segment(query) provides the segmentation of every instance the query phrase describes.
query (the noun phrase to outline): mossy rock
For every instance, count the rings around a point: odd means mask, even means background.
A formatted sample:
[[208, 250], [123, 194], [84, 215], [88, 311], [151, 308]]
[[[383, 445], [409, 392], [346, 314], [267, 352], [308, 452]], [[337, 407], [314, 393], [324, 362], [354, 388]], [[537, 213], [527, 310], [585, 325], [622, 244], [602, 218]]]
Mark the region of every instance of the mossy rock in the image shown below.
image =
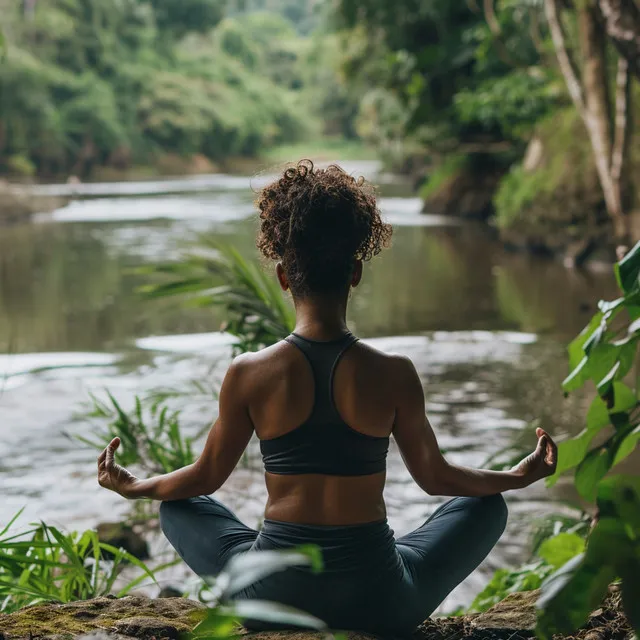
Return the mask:
[[[205, 615], [207, 609], [201, 604], [190, 600], [177, 598], [152, 600], [144, 597], [128, 597], [120, 599], [105, 597], [83, 602], [64, 604], [44, 604], [26, 608], [10, 615], [0, 615], [0, 639], [7, 640], [176, 640], [182, 635], [192, 630]], [[511, 595], [484, 613], [456, 617], [427, 619], [413, 634], [412, 640], [522, 640], [533, 638], [537, 615], [535, 605], [539, 595], [538, 590]], [[591, 615], [587, 625], [566, 640], [632, 640], [632, 631], [622, 611], [620, 593], [616, 592], [608, 596], [603, 606]], [[249, 632], [238, 630], [244, 640], [326, 640], [326, 634], [302, 631], [283, 631]], [[380, 636], [358, 632], [349, 632], [341, 635], [347, 640], [385, 640]]]
[[453, 216], [470, 219], [486, 220], [493, 215], [493, 199], [501, 180], [508, 169], [509, 159], [499, 154], [476, 153], [468, 155], [451, 155], [430, 175], [420, 194], [424, 202], [423, 213]]
[[[496, 223], [505, 242], [515, 247], [555, 253], [570, 254], [585, 250], [588, 244], [603, 246], [612, 235], [610, 225], [590, 143], [584, 124], [574, 108], [566, 108], [556, 112], [539, 124], [529, 147], [529, 152], [522, 163], [514, 166], [501, 182], [495, 198]], [[637, 150], [632, 152], [629, 169], [632, 183], [639, 176], [640, 160]], [[631, 204], [634, 195], [630, 192], [627, 196]]]
[[144, 597], [131, 596], [120, 599], [103, 597], [87, 601], [64, 604], [49, 603], [28, 607], [9, 615], [0, 615], [0, 636], [7, 640], [68, 640], [98, 631], [110, 633], [117, 638], [134, 638], [145, 640], [168, 638], [177, 640], [180, 634], [191, 631], [204, 617], [206, 609], [202, 604], [186, 599], [152, 599]]

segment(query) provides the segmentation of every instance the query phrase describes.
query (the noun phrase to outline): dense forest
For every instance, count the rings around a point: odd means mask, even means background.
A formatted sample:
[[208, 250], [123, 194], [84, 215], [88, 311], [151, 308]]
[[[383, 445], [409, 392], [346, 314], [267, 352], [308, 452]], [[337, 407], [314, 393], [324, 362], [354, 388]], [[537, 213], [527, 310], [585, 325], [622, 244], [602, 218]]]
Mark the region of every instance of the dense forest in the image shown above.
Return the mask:
[[56, 0], [43, 2], [4, 0], [0, 8], [6, 48], [0, 71], [0, 170], [8, 174], [54, 176], [72, 174], [84, 177], [100, 165], [125, 168], [134, 164], [154, 163], [168, 155], [187, 157], [199, 154], [216, 162], [230, 156], [255, 155], [267, 147], [329, 132], [349, 135], [354, 108], [341, 92], [335, 66], [320, 63], [332, 57], [331, 37], [308, 35], [317, 27], [320, 10], [313, 2], [226, 2], [222, 0], [105, 0]]
[[632, 234], [632, 212], [639, 202], [634, 184], [640, 170], [640, 153], [631, 140], [640, 116], [637, 97], [640, 68], [640, 9], [636, 0], [397, 0], [170, 0], [0, 0], [5, 47], [0, 72], [0, 173], [19, 176], [89, 177], [97, 166], [122, 169], [149, 164], [169, 174], [197, 159], [196, 168], [239, 156], [256, 156], [278, 145], [330, 136], [359, 140], [373, 148], [389, 167], [411, 173], [429, 212], [494, 220], [507, 243], [536, 250], [560, 251], [577, 260], [610, 240], [624, 244]]

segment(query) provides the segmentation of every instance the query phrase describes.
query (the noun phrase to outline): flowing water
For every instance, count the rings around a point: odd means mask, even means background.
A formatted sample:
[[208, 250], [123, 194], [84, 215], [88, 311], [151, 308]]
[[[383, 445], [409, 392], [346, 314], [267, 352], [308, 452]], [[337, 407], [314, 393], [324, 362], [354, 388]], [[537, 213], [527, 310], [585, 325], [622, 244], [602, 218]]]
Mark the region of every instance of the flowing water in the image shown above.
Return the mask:
[[[230, 358], [229, 340], [217, 331], [222, 319], [211, 309], [185, 308], [174, 301], [150, 302], [136, 292], [145, 279], [133, 269], [143, 264], [172, 258], [198, 233], [209, 232], [253, 256], [256, 225], [251, 192], [269, 177], [219, 176], [141, 183], [39, 187], [45, 193], [76, 192], [71, 205], [32, 223], [0, 230], [0, 526], [24, 506], [23, 522], [40, 519], [74, 530], [123, 517], [130, 505], [95, 484], [95, 453], [65, 436], [65, 432], [86, 433], [91, 425], [81, 412], [89, 394], [109, 390], [128, 407], [136, 393], [188, 387], [192, 380], [219, 380]], [[534, 445], [532, 421], [538, 419], [553, 433], [577, 432], [584, 409], [584, 398], [563, 398], [559, 384], [566, 372], [565, 343], [587, 322], [598, 300], [615, 295], [611, 270], [605, 267], [584, 273], [568, 270], [549, 260], [505, 252], [485, 227], [420, 213], [421, 204], [396, 177], [377, 174], [376, 163], [346, 164], [346, 168], [381, 184], [381, 210], [395, 228], [393, 246], [367, 266], [363, 284], [353, 293], [350, 316], [353, 330], [377, 347], [410, 355], [424, 381], [428, 414], [451, 461], [480, 466], [488, 456], [513, 443]], [[561, 508], [573, 497], [566, 484], [548, 492], [540, 485], [509, 495], [511, 515], [507, 534], [482, 568], [447, 600], [444, 609], [469, 602], [495, 567], [515, 564], [527, 558], [532, 522]], [[394, 448], [390, 457], [386, 497], [391, 525], [399, 535], [420, 524], [440, 501], [423, 494], [411, 480]], [[219, 494], [249, 525], [258, 525], [266, 496], [257, 448], [253, 442], [246, 457]], [[216, 414], [215, 401], [186, 398], [180, 401], [186, 430], [195, 430]]]

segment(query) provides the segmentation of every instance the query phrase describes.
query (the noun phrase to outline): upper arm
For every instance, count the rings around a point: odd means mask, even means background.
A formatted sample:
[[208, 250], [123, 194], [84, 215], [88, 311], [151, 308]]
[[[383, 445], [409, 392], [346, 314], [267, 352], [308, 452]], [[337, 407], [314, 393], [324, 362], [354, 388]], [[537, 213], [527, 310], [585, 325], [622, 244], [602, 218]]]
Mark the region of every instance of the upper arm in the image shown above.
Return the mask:
[[209, 493], [214, 492], [225, 482], [237, 464], [248, 444], [254, 430], [253, 424], [249, 416], [248, 394], [247, 357], [241, 356], [233, 361], [226, 374], [219, 393], [219, 414], [208, 436], [203, 452], [195, 464]]
[[428, 493], [437, 492], [437, 483], [447, 464], [440, 451], [436, 437], [425, 413], [425, 400], [422, 385], [414, 365], [409, 358], [398, 357], [396, 364], [397, 370], [395, 378], [398, 383], [396, 411], [393, 434], [407, 468], [419, 486]]

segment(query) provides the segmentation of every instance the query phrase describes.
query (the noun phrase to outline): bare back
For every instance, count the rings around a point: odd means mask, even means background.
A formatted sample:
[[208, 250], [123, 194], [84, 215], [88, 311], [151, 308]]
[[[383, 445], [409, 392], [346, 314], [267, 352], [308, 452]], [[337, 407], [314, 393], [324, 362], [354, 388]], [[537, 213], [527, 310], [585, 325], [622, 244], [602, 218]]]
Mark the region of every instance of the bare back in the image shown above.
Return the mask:
[[[294, 475], [279, 475], [266, 472], [266, 483], [269, 495], [265, 516], [269, 519], [297, 523], [337, 525], [357, 524], [382, 520], [386, 515], [382, 494], [385, 481], [385, 472], [362, 476], [343, 476], [312, 474]], [[314, 404], [314, 381], [311, 369], [303, 354], [290, 343], [281, 342], [260, 352], [246, 356], [243, 380], [250, 417], [258, 437], [265, 440], [279, 437], [300, 427], [310, 415]], [[394, 380], [399, 358], [385, 354], [361, 343], [356, 343], [345, 353], [336, 366], [333, 387], [334, 403], [341, 417], [350, 428], [363, 434], [376, 437], [389, 437], [393, 427], [397, 403]]]

